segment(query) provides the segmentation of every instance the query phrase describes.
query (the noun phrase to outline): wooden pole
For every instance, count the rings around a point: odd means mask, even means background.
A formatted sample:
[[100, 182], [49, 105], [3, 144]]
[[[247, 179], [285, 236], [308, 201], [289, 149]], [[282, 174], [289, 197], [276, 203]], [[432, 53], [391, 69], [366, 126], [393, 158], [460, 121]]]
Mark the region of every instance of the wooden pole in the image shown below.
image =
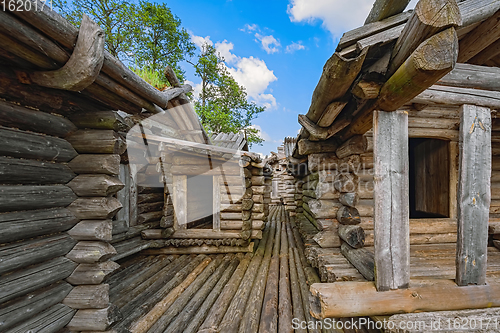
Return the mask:
[[458, 188], [458, 214], [457, 218], [458, 232], [456, 266], [456, 281], [459, 286], [464, 286], [470, 284], [486, 284], [489, 208], [491, 199], [490, 185], [491, 171], [491, 110], [487, 108], [469, 105], [465, 105], [461, 107], [460, 142], [460, 168]]
[[410, 280], [409, 197], [408, 124], [408, 113], [401, 111], [391, 112], [375, 111], [373, 119], [374, 136], [374, 206], [375, 250], [375, 263], [376, 271], [375, 278], [377, 290], [382, 291], [393, 289], [407, 288]]

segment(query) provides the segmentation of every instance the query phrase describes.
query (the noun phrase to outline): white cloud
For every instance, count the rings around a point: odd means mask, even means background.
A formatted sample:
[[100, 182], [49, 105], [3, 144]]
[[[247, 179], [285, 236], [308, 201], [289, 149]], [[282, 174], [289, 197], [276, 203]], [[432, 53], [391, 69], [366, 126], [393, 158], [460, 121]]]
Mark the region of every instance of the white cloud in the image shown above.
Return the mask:
[[231, 53], [232, 49], [234, 48], [234, 44], [229, 42], [225, 40], [221, 42], [216, 42], [215, 45], [216, 50], [223, 56], [225, 61], [228, 63], [232, 63], [238, 60], [238, 57]]
[[213, 43], [210, 39], [210, 36], [202, 37], [201, 36], [197, 36], [191, 33], [191, 39], [194, 44], [200, 48], [205, 44], [208, 43], [209, 45], [213, 45]]
[[247, 24], [244, 26], [245, 27], [239, 30], [247, 32], [257, 31], [258, 29], [258, 25], [256, 24]]
[[[269, 69], [264, 61], [258, 58], [251, 57], [240, 57], [232, 53], [234, 46], [232, 42], [225, 41], [215, 43], [215, 47], [220, 54], [224, 57], [228, 66], [228, 70], [235, 80], [241, 85], [245, 87], [249, 98], [259, 105], [264, 106], [269, 109], [276, 108], [277, 104], [275, 97], [270, 93], [266, 91], [270, 83], [278, 80], [273, 71]], [[200, 44], [196, 44], [199, 48], [205, 42], [214, 45], [209, 36], [205, 37], [191, 35], [193, 41], [204, 41]], [[195, 96], [201, 91], [201, 85], [186, 81], [193, 86], [194, 90]]]
[[261, 33], [256, 33], [255, 36], [257, 39], [257, 41], [261, 43], [264, 50], [269, 54], [275, 53], [279, 51], [279, 47], [282, 45], [280, 43], [274, 36], [270, 35], [266, 36], [259, 34]]
[[[363, 25], [372, 7], [374, 0], [317, 0], [313, 1], [307, 0], [290, 0], [287, 11], [292, 22], [307, 22], [311, 23], [317, 20], [323, 21], [323, 26], [335, 36], [339, 37], [345, 32]], [[417, 0], [412, 0], [407, 9], [414, 7]]]
[[288, 45], [285, 50], [286, 53], [293, 53], [296, 51], [300, 50], [304, 50], [305, 48], [305, 47], [302, 43], [302, 41], [297, 42], [292, 42], [292, 44]]
[[268, 142], [274, 142], [268, 133], [264, 132], [260, 126], [255, 124], [254, 124], [249, 127], [254, 129], [258, 130], [259, 133], [258, 133], [261, 138]]

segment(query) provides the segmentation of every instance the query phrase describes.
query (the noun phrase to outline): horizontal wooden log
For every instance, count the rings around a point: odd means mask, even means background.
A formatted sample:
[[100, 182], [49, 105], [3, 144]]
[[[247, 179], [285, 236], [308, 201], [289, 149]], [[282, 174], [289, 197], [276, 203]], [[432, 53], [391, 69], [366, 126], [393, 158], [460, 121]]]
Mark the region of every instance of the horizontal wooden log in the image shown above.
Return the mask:
[[[160, 211], [164, 209], [164, 204], [163, 199], [162, 201], [154, 203], [146, 203], [138, 205], [137, 204], [137, 208], [138, 214], [147, 213], [155, 211]], [[173, 214], [173, 206], [167, 206], [166, 209], [165, 214], [169, 215]]]
[[[243, 224], [242, 220], [238, 221], [237, 220], [231, 221], [226, 221], [222, 220], [220, 226], [222, 231], [223, 230], [239, 230], [242, 228]], [[253, 220], [252, 223], [252, 229], [255, 230], [263, 230], [265, 223], [261, 220]]]
[[54, 185], [38, 186], [30, 185], [26, 186], [6, 185], [0, 185], [0, 212], [13, 211], [61, 207], [65, 207], [72, 203], [77, 198], [71, 189], [63, 185]]
[[299, 155], [307, 155], [320, 153], [335, 152], [338, 146], [336, 141], [331, 139], [324, 141], [316, 142], [305, 139], [300, 139], [297, 144], [298, 150]]
[[62, 208], [56, 209], [34, 210], [0, 214], [0, 227], [2, 231], [0, 234], [0, 243], [6, 243], [43, 235], [65, 231], [70, 229], [79, 221], [68, 209]]
[[2, 144], [0, 147], [0, 154], [4, 156], [8, 156], [20, 158], [34, 159], [38, 159], [50, 161], [65, 162], [69, 161], [75, 157], [78, 154], [68, 141], [60, 138], [44, 135], [20, 131], [3, 127], [0, 127], [0, 140]]
[[13, 332], [29, 332], [40, 331], [43, 329], [49, 331], [58, 332], [62, 329], [68, 324], [75, 312], [76, 311], [62, 304], [56, 304], [42, 312], [36, 315], [31, 317], [18, 326], [11, 330]]
[[320, 247], [325, 248], [337, 248], [341, 246], [341, 241], [338, 234], [338, 230], [337, 229], [331, 230], [325, 230], [321, 231], [314, 236], [313, 239]]
[[369, 151], [373, 151], [373, 142], [372, 138], [363, 135], [359, 135], [351, 138], [342, 144], [335, 152], [338, 158], [342, 159], [351, 155], [365, 153]]
[[364, 248], [360, 248], [356, 249], [351, 247], [346, 243], [343, 243], [341, 247], [341, 252], [344, 256], [363, 276], [366, 280], [370, 281], [374, 281], [374, 270], [375, 272], [374, 256], [373, 252], [369, 250]]
[[129, 239], [113, 244], [113, 245], [116, 250], [117, 254], [109, 259], [113, 261], [117, 261], [126, 257], [130, 256], [150, 247], [153, 243], [149, 240], [143, 240], [140, 236], [138, 237]]
[[67, 326], [71, 331], [105, 331], [113, 324], [123, 318], [119, 310], [116, 306], [111, 305], [104, 309], [86, 309], [78, 310], [75, 315]]
[[5, 331], [13, 327], [31, 319], [36, 315], [56, 304], [60, 303], [72, 289], [72, 286], [63, 281], [59, 281], [45, 288], [40, 289], [3, 305], [0, 311], [0, 328]]
[[113, 225], [111, 220], [82, 220], [74, 227], [67, 233], [73, 238], [77, 240], [87, 240], [108, 241], [112, 241], [112, 231]]
[[66, 137], [66, 138], [78, 153], [83, 154], [116, 154], [120, 155], [124, 153], [126, 149], [126, 141], [118, 135], [114, 130], [79, 130]]
[[110, 197], [93, 197], [91, 198], [79, 198], [74, 201], [68, 208], [77, 218], [82, 219], [109, 219], [113, 217], [119, 209], [123, 208], [121, 204], [116, 198]]
[[123, 118], [118, 112], [114, 111], [99, 111], [101, 112], [84, 113], [80, 113], [74, 114], [70, 116], [71, 121], [79, 128], [84, 129], [82, 128], [105, 130], [111, 130], [127, 132], [134, 123], [130, 120]]
[[455, 87], [442, 86], [434, 85], [421, 93], [411, 100], [412, 103], [433, 105], [440, 104], [451, 106], [459, 106], [464, 104], [468, 104], [488, 107], [495, 109], [500, 108], [500, 93], [496, 91], [488, 91], [484, 90]]
[[99, 285], [92, 285], [78, 286], [74, 287], [64, 300], [62, 303], [74, 309], [102, 309], [108, 307], [109, 303], [109, 284], [101, 284]]
[[500, 33], [500, 26], [498, 23], [500, 13], [497, 12], [483, 22], [460, 40], [460, 52], [458, 58], [458, 62], [462, 63], [466, 62], [485, 49], [490, 45], [497, 40]]
[[0, 267], [0, 275], [13, 270], [22, 268], [34, 264], [46, 261], [57, 257], [66, 255], [73, 247], [77, 243], [72, 238], [65, 234], [58, 235], [52, 236], [6, 245], [0, 248], [0, 256], [2, 264]]
[[0, 184], [15, 184], [36, 185], [59, 184], [65, 184], [76, 176], [67, 166], [63, 164], [14, 158], [0, 157]]
[[171, 228], [161, 229], [148, 229], [141, 232], [141, 237], [144, 239], [163, 239], [168, 238], [174, 233], [174, 229], [170, 227]]
[[[170, 238], [177, 239], [187, 239], [191, 238], [196, 239], [196, 238], [205, 239], [219, 239], [234, 238], [238, 239], [241, 238], [240, 234], [241, 230], [229, 230], [217, 231], [210, 229], [188, 229], [184, 230], [176, 230], [174, 234]], [[262, 230], [253, 230], [251, 234], [251, 239], [262, 239]]]
[[[307, 131], [310, 134], [308, 138], [311, 141], [316, 141], [325, 140], [333, 136], [347, 126], [350, 122], [344, 119], [338, 121], [334, 124], [327, 125], [330, 127], [321, 127], [317, 125], [310, 120], [304, 115], [299, 115], [298, 121]], [[327, 107], [327, 111], [330, 115], [325, 115], [320, 118], [324, 122], [326, 122], [325, 118], [332, 118], [331, 112], [336, 112]]]
[[165, 247], [158, 249], [152, 249], [144, 250], [142, 253], [146, 255], [176, 254], [210, 254], [233, 253], [240, 253], [253, 252], [254, 247], [254, 243], [250, 242], [248, 246], [226, 246], [222, 245], [220, 246], [206, 245], [185, 247], [177, 247], [171, 246]]
[[394, 111], [407, 102], [411, 100], [453, 69], [458, 55], [458, 39], [454, 28], [449, 28], [431, 37], [418, 46], [409, 57], [388, 80], [381, 89], [378, 106], [381, 110], [388, 111]]
[[68, 165], [75, 173], [80, 174], [98, 174], [117, 175], [119, 174], [120, 156], [116, 154], [115, 155], [109, 154], [99, 154], [95, 155], [91, 154], [81, 154], [74, 158]]
[[77, 264], [67, 258], [59, 257], [26, 269], [18, 271], [8, 275], [0, 277], [0, 302], [3, 303], [15, 298], [44, 287], [61, 280], [69, 276], [77, 266]]
[[162, 222], [156, 221], [148, 223], [135, 225], [130, 227], [129, 227], [125, 233], [113, 235], [113, 240], [110, 242], [113, 244], [120, 242], [124, 240], [136, 237], [140, 235], [143, 230], [158, 228]]
[[68, 258], [78, 263], [89, 264], [100, 262], [104, 262], [114, 256], [117, 252], [113, 246], [108, 243], [104, 242], [92, 241], [79, 241], [74, 247], [66, 256]]
[[[440, 279], [424, 280], [412, 280], [408, 289], [393, 290], [385, 292], [377, 292], [374, 282], [339, 282], [332, 284], [315, 284], [311, 285], [312, 300], [311, 313], [316, 319], [358, 316], [387, 315], [398, 313], [406, 313], [426, 311], [463, 310], [463, 309], [496, 307], [500, 305], [500, 282], [493, 280], [489, 280], [487, 285], [462, 287], [457, 286], [453, 280]], [[359, 296], [363, 294], [363, 302], [359, 302]]]
[[86, 197], [109, 196], [114, 194], [123, 188], [124, 184], [117, 178], [107, 175], [79, 175], [66, 185], [69, 187], [80, 197]]
[[120, 265], [114, 262], [110, 261], [106, 261], [101, 263], [87, 264], [79, 264], [75, 270], [67, 277], [66, 281], [74, 285], [97, 285], [102, 283], [109, 276], [119, 268], [120, 268]]
[[151, 193], [147, 194], [138, 194], [137, 199], [137, 204], [149, 203], [163, 201], [164, 199], [164, 193]]
[[64, 137], [70, 133], [77, 130], [76, 126], [70, 121], [64, 117], [30, 109], [3, 101], [0, 101], [0, 126], [17, 128], [17, 129], [46, 134], [53, 136]]
[[467, 64], [457, 63], [454, 69], [437, 82], [438, 85], [466, 88], [486, 90], [496, 91], [500, 90], [500, 85], [498, 78], [500, 75], [500, 70], [494, 67], [490, 67]]
[[160, 221], [163, 216], [163, 212], [161, 211], [154, 211], [156, 212], [151, 212], [139, 214], [137, 218], [137, 222], [140, 224], [146, 223], [154, 221]]

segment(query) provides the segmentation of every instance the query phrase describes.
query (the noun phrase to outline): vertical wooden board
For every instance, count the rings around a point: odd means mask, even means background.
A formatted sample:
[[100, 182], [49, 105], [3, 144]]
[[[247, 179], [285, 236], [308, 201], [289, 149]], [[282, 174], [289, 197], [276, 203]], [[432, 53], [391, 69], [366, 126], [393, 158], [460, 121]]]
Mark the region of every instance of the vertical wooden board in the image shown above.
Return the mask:
[[221, 213], [220, 214], [221, 208], [221, 198], [220, 185], [221, 179], [220, 181], [220, 176], [213, 176], [213, 229], [216, 231], [220, 231]]
[[186, 229], [187, 225], [187, 175], [173, 175], [173, 199], [175, 214], [174, 225], [174, 229]]
[[119, 173], [119, 178], [121, 182], [125, 185], [123, 189], [117, 192], [117, 199], [119, 200], [123, 207], [116, 215], [116, 220], [125, 220], [127, 225], [129, 225], [130, 207], [130, 177], [129, 164], [120, 164]]
[[375, 111], [373, 121], [374, 135], [374, 212], [375, 254], [375, 275], [377, 290], [382, 291], [393, 289], [408, 288], [410, 279], [410, 252], [409, 229], [409, 172], [408, 149], [408, 113], [404, 111], [387, 112]]
[[459, 146], [458, 142], [450, 141], [449, 146], [449, 152], [450, 156], [449, 160], [450, 162], [449, 177], [449, 217], [456, 220], [457, 214], [457, 196], [458, 176], [459, 154]]
[[491, 200], [490, 186], [492, 157], [491, 148], [491, 110], [488, 108], [464, 104], [461, 108], [459, 174], [457, 201], [458, 206], [457, 221], [458, 229], [456, 267], [456, 283], [461, 286], [472, 284], [482, 285], [486, 283], [487, 253], [489, 208]]
[[137, 194], [138, 196], [137, 189], [137, 165], [133, 164], [129, 164], [129, 179], [128, 183], [129, 193], [129, 226], [135, 226], [137, 223], [137, 215], [138, 217], [137, 208]]

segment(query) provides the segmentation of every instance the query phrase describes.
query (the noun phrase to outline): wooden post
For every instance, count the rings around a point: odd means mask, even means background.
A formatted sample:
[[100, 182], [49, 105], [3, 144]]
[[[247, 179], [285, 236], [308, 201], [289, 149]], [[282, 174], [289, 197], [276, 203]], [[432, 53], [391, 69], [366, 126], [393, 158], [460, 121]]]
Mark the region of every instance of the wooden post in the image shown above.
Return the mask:
[[458, 207], [457, 222], [458, 230], [456, 266], [456, 283], [460, 286], [465, 286], [469, 284], [475, 284], [480, 285], [485, 284], [487, 263], [488, 225], [490, 203], [491, 199], [490, 186], [492, 156], [491, 151], [491, 112], [489, 108], [467, 105], [462, 105], [461, 110], [460, 139], [460, 166], [457, 201]]
[[174, 175], [173, 178], [173, 198], [175, 213], [174, 225], [174, 229], [186, 229], [187, 225], [187, 175]]
[[218, 231], [222, 230], [221, 229], [221, 201], [220, 176], [213, 176], [213, 230]]
[[397, 289], [408, 288], [410, 280], [410, 252], [409, 229], [409, 172], [408, 149], [408, 113], [404, 111], [387, 112], [381, 111], [375, 111], [373, 121], [374, 137], [374, 208], [375, 258], [375, 278], [377, 291], [385, 291], [391, 289]]

